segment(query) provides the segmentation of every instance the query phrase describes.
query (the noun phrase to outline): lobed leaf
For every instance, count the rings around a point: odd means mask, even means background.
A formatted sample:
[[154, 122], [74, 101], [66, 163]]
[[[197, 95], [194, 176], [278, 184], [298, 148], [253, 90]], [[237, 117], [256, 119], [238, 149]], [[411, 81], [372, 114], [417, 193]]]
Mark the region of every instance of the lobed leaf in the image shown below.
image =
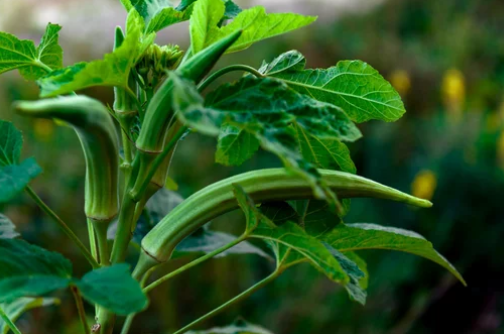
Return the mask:
[[19, 235], [15, 229], [15, 226], [10, 219], [6, 216], [2, 214], [0, 214], [0, 239], [12, 239], [18, 237]]
[[[8, 318], [13, 322], [14, 322], [23, 314], [32, 309], [54, 305], [60, 304], [60, 300], [55, 298], [37, 298], [23, 297], [9, 303], [0, 303], [0, 307], [5, 313]], [[4, 321], [0, 317], [0, 334], [6, 334], [9, 332], [9, 328]]]
[[63, 52], [58, 43], [58, 34], [61, 29], [61, 26], [49, 23], [38, 47], [30, 40], [20, 40], [15, 36], [4, 32], [0, 32], [0, 74], [13, 70], [18, 69], [21, 75], [28, 80], [36, 80], [45, 75], [53, 70], [61, 68], [62, 64]]
[[440, 265], [449, 271], [465, 285], [465, 281], [457, 270], [441, 255], [434, 249], [432, 244], [420, 235], [414, 232], [392, 227], [383, 227], [378, 225], [365, 223], [360, 223], [356, 224], [340, 224], [320, 238], [334, 248], [342, 252], [370, 249], [385, 249], [411, 253], [428, 259]]
[[0, 203], [10, 200], [27, 186], [29, 182], [41, 173], [41, 169], [33, 158], [29, 158], [19, 163], [23, 141], [22, 136], [20, 131], [16, 129], [12, 123], [0, 120], [0, 190]]
[[93, 303], [95, 303], [119, 315], [126, 315], [142, 311], [147, 306], [148, 302], [146, 295], [143, 292], [138, 281], [132, 278], [128, 264], [117, 264], [112, 266], [98, 269], [92, 271], [83, 276], [80, 280], [75, 281], [75, 285], [78, 287], [84, 298]]
[[143, 35], [145, 25], [141, 16], [137, 11], [130, 11], [127, 19], [126, 36], [121, 46], [116, 49], [110, 54], [106, 54], [103, 60], [98, 60], [87, 63], [79, 63], [61, 70], [55, 71], [44, 77], [38, 80], [42, 97], [52, 97], [94, 86], [114, 86], [129, 90], [128, 80], [131, 70], [150, 44], [154, 41], [155, 34]]
[[52, 252], [18, 239], [0, 239], [0, 275], [0, 302], [11, 302], [21, 297], [32, 296], [39, 296], [60, 289], [67, 287], [71, 280], [72, 266], [71, 262], [58, 253]]
[[298, 51], [291, 51], [280, 56], [271, 63], [262, 65], [261, 73], [281, 80], [300, 93], [308, 95], [317, 100], [335, 105], [343, 109], [351, 119], [357, 122], [362, 122], [372, 119], [387, 121], [394, 121], [398, 119], [406, 112], [400, 96], [388, 81], [383, 78], [376, 70], [366, 63], [361, 61], [340, 61], [336, 66], [326, 69], [305, 70], [306, 60]]

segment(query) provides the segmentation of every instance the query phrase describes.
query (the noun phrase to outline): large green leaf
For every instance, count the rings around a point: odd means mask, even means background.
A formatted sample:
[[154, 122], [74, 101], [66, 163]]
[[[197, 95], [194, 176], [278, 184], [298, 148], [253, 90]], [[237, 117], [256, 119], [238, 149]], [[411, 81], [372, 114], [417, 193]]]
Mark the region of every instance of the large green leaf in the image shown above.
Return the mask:
[[244, 129], [231, 124], [224, 123], [221, 127], [218, 139], [218, 144], [215, 158], [216, 162], [226, 165], [240, 165], [252, 157], [260, 147], [260, 142], [254, 135]]
[[[334, 194], [321, 183], [319, 175], [313, 164], [303, 158], [300, 152], [295, 130], [292, 125], [294, 124], [321, 138], [333, 138], [350, 141], [357, 139], [361, 136], [360, 132], [341, 109], [315, 100], [295, 92], [279, 81], [271, 79], [260, 79], [246, 76], [234, 85], [225, 85], [207, 96], [205, 103], [193, 85], [173, 75], [175, 84], [175, 108], [182, 121], [201, 132], [210, 135], [217, 136], [230, 124], [254, 136], [264, 149], [277, 155], [284, 163], [287, 168], [303, 177], [313, 186], [316, 196], [335, 202]], [[231, 142], [242, 134], [236, 131], [220, 138], [227, 141], [221, 144], [217, 155], [220, 161], [243, 161], [256, 147], [257, 141], [235, 141], [234, 150], [225, 152], [222, 148], [227, 148]], [[246, 144], [240, 148], [239, 144]]]
[[[221, 0], [224, 1], [225, 7], [225, 12], [223, 18], [225, 20], [235, 18], [242, 10], [240, 7], [231, 0]], [[182, 0], [178, 6], [175, 8], [179, 11], [184, 11], [186, 10], [198, 0]]]
[[387, 121], [394, 121], [400, 118], [405, 112], [404, 106], [399, 95], [392, 86], [376, 70], [366, 63], [361, 61], [340, 61], [336, 66], [326, 69], [305, 70], [306, 60], [298, 51], [291, 51], [280, 56], [271, 63], [263, 65], [260, 71], [266, 75], [280, 79], [299, 92], [310, 96], [315, 99], [341, 107], [355, 122], [362, 122], [372, 119]]
[[215, 32], [219, 23], [223, 17], [225, 12], [225, 6], [222, 0], [200, 0], [195, 3], [192, 15], [190, 21], [191, 45], [191, 51], [195, 54], [204, 49], [211, 44], [210, 42], [212, 34], [215, 34]]
[[121, 46], [116, 49], [110, 54], [106, 54], [103, 60], [98, 60], [87, 63], [79, 63], [61, 70], [55, 71], [37, 81], [41, 88], [41, 97], [51, 97], [72, 92], [93, 86], [114, 86], [129, 90], [128, 81], [129, 75], [133, 67], [147, 48], [154, 40], [155, 34], [144, 35], [143, 33], [145, 26], [143, 19], [137, 11], [130, 11], [127, 19], [126, 36]]
[[62, 62], [63, 52], [58, 43], [58, 34], [61, 29], [60, 25], [50, 24], [46, 27], [46, 31], [41, 40], [40, 45], [36, 48], [32, 40], [20, 40], [13, 35], [4, 32], [0, 32], [0, 74], [13, 70], [18, 69], [21, 75], [26, 79], [31, 80], [35, 80], [45, 75], [51, 71], [62, 67]]
[[[0, 303], [0, 309], [2, 309], [10, 320], [14, 322], [24, 313], [32, 309], [54, 305], [56, 305], [60, 303], [59, 299], [53, 298], [35, 298], [23, 297], [16, 300], [10, 303]], [[9, 331], [9, 329], [5, 322], [0, 318], [0, 334], [7, 334]]]
[[145, 32], [148, 33], [159, 31], [169, 26], [189, 19], [192, 10], [192, 6], [187, 6], [184, 10], [179, 10], [173, 7], [169, 0], [135, 0], [130, 3], [140, 14], [143, 18], [145, 22]]
[[428, 259], [442, 266], [448, 270], [464, 284], [466, 283], [460, 274], [447, 260], [434, 249], [432, 244], [420, 235], [414, 232], [392, 227], [385, 227], [373, 224], [363, 223], [357, 224], [339, 224], [334, 229], [319, 238], [334, 248], [342, 252], [348, 252], [369, 249], [384, 249], [411, 253]]
[[243, 320], [239, 320], [229, 326], [223, 327], [216, 327], [208, 330], [198, 331], [190, 331], [185, 334], [273, 334], [273, 333], [259, 326], [251, 324]]
[[[267, 241], [276, 252], [280, 262], [288, 257], [291, 251], [296, 252], [296, 258], [300, 258], [299, 254], [306, 259], [316, 268], [333, 281], [344, 284], [349, 282], [349, 278], [338, 262], [326, 247], [319, 241], [315, 238], [307, 234], [303, 228], [291, 221], [287, 221], [280, 225], [277, 225], [258, 210], [250, 198], [239, 185], [235, 185], [234, 190], [239, 205], [246, 217], [247, 223], [247, 231], [246, 233], [248, 237], [261, 239]], [[290, 259], [287, 260], [292, 263]]]
[[265, 8], [261, 6], [257, 6], [240, 12], [230, 24], [217, 28], [215, 24], [209, 27], [203, 48], [212, 44], [224, 37], [229, 35], [239, 30], [243, 30], [242, 35], [235, 44], [228, 49], [226, 53], [241, 51], [246, 49], [256, 42], [292, 31], [308, 25], [314, 22], [318, 18], [310, 16], [305, 16], [289, 13], [279, 13], [267, 14]]
[[11, 239], [15, 238], [19, 236], [19, 233], [16, 232], [15, 227], [15, 226], [8, 217], [2, 214], [0, 214], [0, 239]]
[[60, 289], [67, 287], [71, 280], [72, 264], [60, 254], [52, 252], [18, 239], [0, 239], [0, 275], [0, 302], [11, 302], [21, 297], [32, 296], [32, 297], [39, 296]]
[[8, 201], [25, 188], [31, 180], [41, 173], [41, 169], [33, 158], [29, 158], [19, 163], [23, 141], [22, 136], [20, 131], [16, 129], [12, 123], [0, 120], [0, 203]]
[[128, 264], [118, 264], [110, 267], [105, 267], [91, 271], [75, 282], [76, 286], [78, 287], [84, 298], [93, 303], [95, 303], [119, 315], [126, 315], [139, 312], [147, 306], [148, 301], [140, 286], [139, 282], [132, 278]]

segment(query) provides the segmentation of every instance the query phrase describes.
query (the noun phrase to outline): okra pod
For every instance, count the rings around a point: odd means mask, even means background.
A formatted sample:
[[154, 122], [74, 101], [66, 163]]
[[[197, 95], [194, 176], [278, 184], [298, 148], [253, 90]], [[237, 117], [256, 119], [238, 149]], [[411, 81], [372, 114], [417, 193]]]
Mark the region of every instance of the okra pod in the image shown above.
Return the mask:
[[85, 199], [85, 212], [88, 218], [94, 221], [110, 222], [117, 214], [119, 205], [118, 186], [119, 165], [118, 156], [118, 139], [116, 129], [107, 109], [101, 102], [84, 96], [70, 96], [33, 102], [23, 101], [15, 103], [14, 108], [19, 114], [39, 118], [58, 119], [69, 123], [75, 130], [81, 142], [85, 156], [86, 164]]
[[[145, 236], [142, 242], [143, 256], [143, 261], [153, 265], [167, 261], [178, 243], [209, 221], [227, 212], [239, 208], [233, 192], [233, 184], [240, 184], [256, 203], [278, 200], [296, 200], [313, 198], [313, 191], [309, 184], [303, 179], [289, 173], [284, 169], [267, 169], [245, 173], [220, 181], [201, 190], [188, 198], [170, 213]], [[338, 198], [369, 197], [386, 199], [401, 202], [420, 207], [429, 207], [433, 205], [428, 201], [414, 197], [378, 183], [353, 174], [336, 171], [320, 170], [323, 181], [337, 194]]]
[[[136, 145], [139, 150], [149, 153], [160, 153], [163, 147], [165, 136], [173, 111], [172, 101], [173, 95], [173, 82], [169, 77], [154, 95], [148, 106], [143, 124]], [[178, 75], [195, 82], [201, 81], [204, 77], [213, 67], [225, 52], [241, 35], [242, 31], [238, 31], [217, 42], [188, 59], [187, 61], [182, 63], [176, 71]]]

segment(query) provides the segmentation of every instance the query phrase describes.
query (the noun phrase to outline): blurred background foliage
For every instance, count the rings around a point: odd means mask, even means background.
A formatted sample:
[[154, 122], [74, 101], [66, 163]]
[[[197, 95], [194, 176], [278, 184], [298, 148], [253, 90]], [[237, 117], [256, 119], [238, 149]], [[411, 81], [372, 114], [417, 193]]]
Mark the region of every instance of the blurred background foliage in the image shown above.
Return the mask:
[[[254, 66], [294, 47], [307, 55], [310, 67], [328, 67], [343, 59], [360, 59], [369, 63], [390, 80], [403, 97], [408, 113], [398, 122], [389, 124], [371, 122], [360, 127], [365, 137], [351, 146], [359, 174], [433, 201], [435, 205], [431, 210], [416, 210], [396, 204], [367, 200], [354, 200], [347, 222], [370, 222], [414, 230], [424, 235], [463, 273], [470, 287], [464, 288], [438, 266], [410, 255], [385, 252], [367, 252], [362, 254], [368, 261], [370, 280], [368, 304], [364, 307], [350, 301], [344, 291], [307, 266], [295, 268], [235, 309], [212, 320], [207, 327], [226, 324], [239, 316], [270, 329], [276, 334], [329, 333], [504, 333], [504, 207], [504, 1], [435, 0], [237, 1], [243, 7], [260, 3], [276, 11], [294, 10], [304, 14], [321, 14], [320, 20], [307, 29], [257, 45], [246, 52], [228, 57]], [[0, 118], [13, 120], [25, 132], [25, 155], [35, 155], [45, 173], [34, 182], [34, 188], [83, 237], [86, 231], [83, 204], [84, 162], [77, 139], [71, 131], [44, 120], [31, 121], [13, 116], [8, 107], [13, 100], [37, 98], [38, 88], [25, 82], [16, 74], [10, 73], [0, 78]], [[150, 309], [138, 317], [133, 333], [168, 333], [218, 305], [268, 274], [273, 264], [251, 255], [216, 259], [180, 276], [153, 293]], [[0, 29], [22, 37], [38, 39], [47, 21], [63, 24], [61, 43], [66, 51], [65, 64], [98, 58], [112, 47], [113, 26], [124, 23], [125, 13], [117, 0], [57, 1], [18, 0], [0, 3]], [[191, 134], [179, 147], [171, 174], [178, 182], [180, 195], [187, 196], [210, 183], [247, 170], [281, 165], [274, 157], [262, 152], [239, 168], [227, 168], [214, 163], [215, 140]], [[26, 239], [42, 246], [62, 252], [74, 261], [77, 273], [88, 270], [73, 246], [28, 198], [20, 195], [14, 202], [0, 209], [15, 222]], [[63, 307], [34, 310], [19, 322], [26, 333], [77, 333], [75, 310], [70, 296], [61, 295]], [[244, 226], [241, 214], [233, 212], [213, 222], [213, 228], [239, 233]], [[179, 42], [184, 48], [188, 43], [187, 25], [182, 24], [159, 35], [158, 43]], [[85, 92], [111, 105], [113, 96], [110, 89], [96, 89]], [[185, 263], [189, 259], [176, 259], [165, 271]]]

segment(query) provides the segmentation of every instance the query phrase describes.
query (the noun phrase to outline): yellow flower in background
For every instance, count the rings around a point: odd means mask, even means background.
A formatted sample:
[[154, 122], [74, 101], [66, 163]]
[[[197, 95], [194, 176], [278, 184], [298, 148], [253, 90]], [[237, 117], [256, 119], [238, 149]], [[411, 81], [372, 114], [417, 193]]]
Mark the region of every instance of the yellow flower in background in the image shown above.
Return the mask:
[[428, 200], [431, 200], [433, 196], [437, 186], [437, 180], [436, 176], [432, 171], [428, 170], [423, 170], [418, 173], [415, 178], [412, 184], [412, 192], [413, 196], [414, 196]]
[[461, 117], [464, 106], [466, 93], [465, 90], [465, 78], [462, 72], [457, 69], [449, 69], [444, 75], [442, 85], [442, 95], [445, 106], [449, 115], [452, 120], [458, 121]]
[[411, 83], [409, 75], [407, 71], [403, 70], [394, 70], [390, 76], [390, 81], [394, 88], [397, 90], [400, 95], [404, 97], [408, 92], [411, 86]]
[[54, 132], [54, 125], [53, 121], [46, 119], [35, 119], [34, 122], [34, 130], [36, 138], [40, 141], [48, 142], [49, 141], [53, 138]]

